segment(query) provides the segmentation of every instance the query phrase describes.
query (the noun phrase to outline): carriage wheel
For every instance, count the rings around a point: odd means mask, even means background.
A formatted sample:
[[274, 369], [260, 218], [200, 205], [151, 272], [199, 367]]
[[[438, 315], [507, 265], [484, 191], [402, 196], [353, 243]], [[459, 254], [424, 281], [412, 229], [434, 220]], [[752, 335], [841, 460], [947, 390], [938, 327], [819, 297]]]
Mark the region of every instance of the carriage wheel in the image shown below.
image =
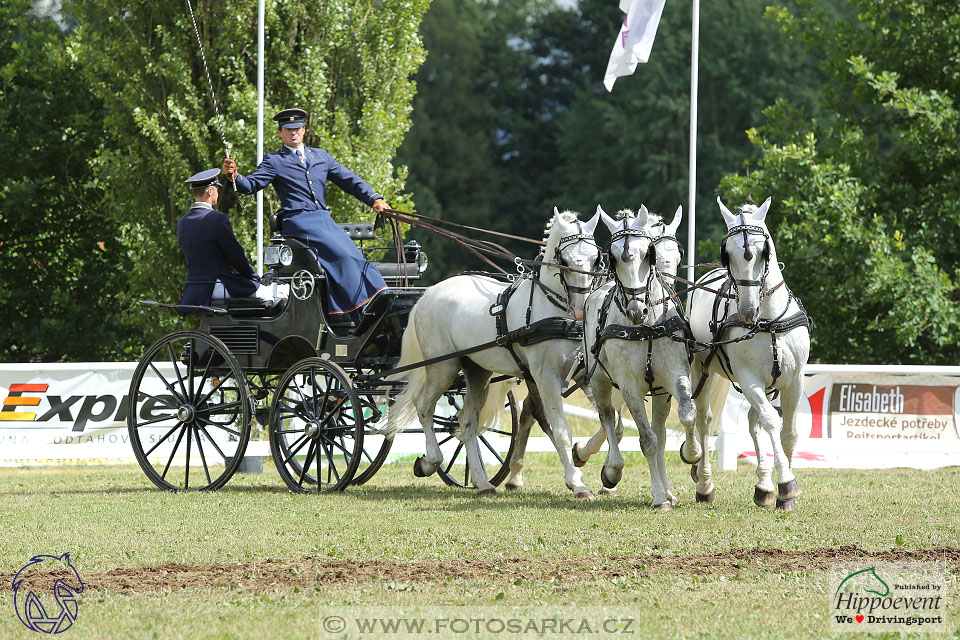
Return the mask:
[[179, 331], [167, 335], [148, 349], [134, 372], [129, 392], [130, 404], [127, 423], [130, 441], [139, 464], [149, 479], [160, 488], [173, 491], [192, 490], [215, 490], [226, 484], [241, 462], [250, 437], [252, 402], [243, 372], [225, 345], [215, 337], [195, 331]]
[[365, 426], [361, 459], [351, 484], [360, 485], [365, 483], [376, 474], [386, 460], [394, 441], [392, 436], [388, 437], [378, 432], [377, 425], [385, 415], [385, 406], [386, 398], [367, 394], [361, 396]]
[[[466, 447], [461, 440], [457, 414], [462, 406], [463, 392], [451, 390], [438, 402], [438, 411], [434, 418], [434, 428], [445, 459], [436, 472], [447, 485], [464, 488], [471, 488], [471, 472], [467, 459]], [[514, 449], [519, 420], [518, 404], [512, 390], [507, 395], [505, 407], [510, 413], [510, 419], [508, 424], [501, 423], [498, 428], [484, 431], [478, 438], [480, 454], [489, 481], [495, 486], [499, 486], [510, 472], [509, 461]], [[501, 455], [493, 445], [494, 438], [500, 436], [509, 438], [509, 445], [506, 455]], [[448, 403], [448, 410], [442, 410], [444, 401]]]
[[308, 358], [293, 365], [282, 377], [276, 391], [269, 427], [271, 451], [279, 474], [290, 489], [300, 493], [342, 491], [351, 481], [361, 460], [364, 429], [363, 406], [347, 374], [338, 365], [320, 358]]

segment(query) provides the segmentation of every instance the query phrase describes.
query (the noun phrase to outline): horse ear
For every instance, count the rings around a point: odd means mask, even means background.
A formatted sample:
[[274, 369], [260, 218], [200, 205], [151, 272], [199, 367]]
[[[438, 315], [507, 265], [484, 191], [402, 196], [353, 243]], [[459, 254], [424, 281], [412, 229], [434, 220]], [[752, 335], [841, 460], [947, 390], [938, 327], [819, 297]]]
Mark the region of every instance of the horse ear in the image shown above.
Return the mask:
[[600, 218], [611, 233], [615, 231], [618, 225], [618, 221], [612, 218], [604, 212], [598, 204], [597, 210], [597, 214], [601, 217]]
[[665, 235], [675, 235], [676, 231], [680, 224], [682, 217], [682, 204], [677, 209], [674, 216], [673, 220], [670, 224], [666, 226], [665, 231]]
[[[637, 219], [642, 221], [639, 226], [646, 225], [649, 212], [645, 205], [641, 204], [641, 206], [637, 213]], [[636, 224], [633, 226], [637, 226]]]
[[728, 228], [734, 226], [737, 222], [735, 214], [732, 214], [726, 206], [722, 202], [718, 195], [717, 201], [722, 215]]
[[596, 212], [592, 218], [584, 224], [584, 228], [587, 233], [593, 235], [602, 215], [606, 215], [603, 211], [599, 204], [598, 204]]
[[758, 222], [764, 222], [765, 218], [767, 214], [772, 201], [772, 197], [768, 197], [759, 208], [755, 214], [754, 213], [753, 219]]

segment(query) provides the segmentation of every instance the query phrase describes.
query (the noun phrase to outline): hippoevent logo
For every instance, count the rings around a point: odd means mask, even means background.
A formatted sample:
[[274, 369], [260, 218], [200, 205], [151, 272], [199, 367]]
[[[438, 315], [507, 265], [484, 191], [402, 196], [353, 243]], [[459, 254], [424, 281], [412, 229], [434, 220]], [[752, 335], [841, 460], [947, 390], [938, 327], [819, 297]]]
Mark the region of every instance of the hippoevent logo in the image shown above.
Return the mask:
[[70, 628], [76, 620], [78, 612], [78, 595], [83, 592], [84, 586], [78, 572], [71, 562], [68, 552], [60, 556], [42, 555], [34, 556], [15, 576], [12, 583], [16, 612], [21, 622], [32, 631], [48, 634], [58, 634]]
[[883, 564], [863, 568], [839, 567], [834, 574], [836, 587], [832, 595], [830, 614], [831, 631], [838, 632], [860, 631], [877, 632], [918, 631], [933, 632], [945, 630], [945, 572], [942, 566], [926, 563], [910, 564]]

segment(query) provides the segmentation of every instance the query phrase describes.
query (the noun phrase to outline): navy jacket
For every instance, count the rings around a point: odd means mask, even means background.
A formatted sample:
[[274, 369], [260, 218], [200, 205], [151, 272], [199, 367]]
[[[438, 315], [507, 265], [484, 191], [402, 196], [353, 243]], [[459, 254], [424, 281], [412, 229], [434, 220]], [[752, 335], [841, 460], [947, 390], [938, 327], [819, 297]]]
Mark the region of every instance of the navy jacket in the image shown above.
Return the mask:
[[176, 223], [178, 242], [187, 264], [187, 281], [180, 304], [189, 305], [206, 305], [210, 303], [215, 280], [220, 280], [231, 297], [251, 297], [257, 290], [256, 275], [234, 234], [229, 217], [223, 212], [201, 207], [194, 207]]
[[246, 194], [256, 193], [272, 183], [281, 202], [281, 216], [286, 213], [319, 209], [327, 210], [325, 199], [326, 181], [331, 180], [339, 187], [366, 204], [371, 205], [380, 197], [366, 182], [341, 164], [324, 149], [304, 147], [308, 163], [301, 163], [296, 154], [283, 145], [279, 151], [266, 154], [257, 169], [248, 176], [238, 176], [236, 180], [237, 191]]

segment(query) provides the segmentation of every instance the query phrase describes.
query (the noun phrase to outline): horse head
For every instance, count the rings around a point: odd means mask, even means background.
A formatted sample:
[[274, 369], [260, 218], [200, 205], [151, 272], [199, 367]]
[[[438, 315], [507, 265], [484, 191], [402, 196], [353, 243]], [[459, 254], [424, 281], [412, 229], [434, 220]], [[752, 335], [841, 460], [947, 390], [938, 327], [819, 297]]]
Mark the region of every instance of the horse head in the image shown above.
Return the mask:
[[770, 270], [771, 264], [776, 265], [776, 256], [771, 237], [764, 221], [771, 203], [770, 197], [759, 208], [750, 204], [743, 204], [735, 214], [730, 212], [718, 196], [717, 201], [727, 227], [727, 233], [721, 243], [721, 263], [727, 270], [737, 296], [739, 315], [746, 324], [753, 325], [758, 316], [760, 304], [765, 293], [765, 282]]
[[596, 274], [600, 267], [601, 261], [600, 249], [594, 240], [594, 233], [600, 218], [599, 210], [588, 222], [581, 222], [575, 213], [567, 211], [560, 213], [555, 206], [553, 218], [549, 227], [544, 253], [546, 261], [545, 266], [554, 271], [552, 277], [557, 278], [566, 294], [568, 310], [576, 319], [581, 320], [583, 316], [583, 308], [585, 299], [594, 288]]
[[656, 249], [656, 255], [657, 269], [661, 272], [676, 276], [682, 259], [682, 249], [676, 237], [676, 233], [682, 218], [682, 206], [678, 206], [672, 221], [666, 225], [658, 215], [649, 225]]
[[629, 319], [635, 324], [642, 324], [647, 314], [648, 283], [656, 264], [656, 251], [648, 226], [648, 210], [642, 205], [637, 216], [628, 211], [620, 220], [614, 220], [608, 216], [598, 207], [601, 218], [611, 234], [611, 240], [608, 251], [619, 298], [618, 303]]

